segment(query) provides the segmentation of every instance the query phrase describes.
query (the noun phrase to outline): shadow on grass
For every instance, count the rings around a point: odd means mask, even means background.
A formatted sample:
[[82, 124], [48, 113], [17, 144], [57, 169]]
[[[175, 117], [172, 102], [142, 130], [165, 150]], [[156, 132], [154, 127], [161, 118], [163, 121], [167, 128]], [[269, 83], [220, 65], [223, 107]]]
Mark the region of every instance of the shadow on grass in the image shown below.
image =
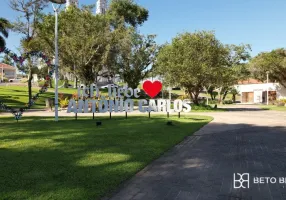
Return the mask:
[[[72, 118], [65, 118], [58, 122], [54, 122], [52, 118], [25, 118], [17, 123], [10, 118], [0, 118], [1, 133], [0, 134], [0, 183], [1, 187], [0, 194], [2, 199], [91, 199], [97, 199], [111, 192], [121, 183], [130, 177], [164, 152], [190, 135], [212, 119], [208, 117], [201, 117], [192, 116], [180, 119], [176, 118], [166, 118], [158, 116], [152, 118], [132, 116], [126, 120], [122, 117], [115, 117], [111, 120], [104, 118], [99, 118], [95, 120], [80, 118], [76, 121]], [[166, 126], [167, 120], [172, 120], [176, 126]], [[96, 127], [96, 120], [102, 121], [102, 126]]]
[[[26, 95], [20, 94], [18, 95], [12, 95], [14, 96], [9, 95], [1, 96], [0, 94], [0, 99], [5, 105], [10, 106], [14, 108], [20, 108], [25, 107], [28, 101], [28, 94]], [[30, 109], [37, 108], [44, 108], [45, 106], [45, 98], [51, 98], [53, 95], [53, 93], [47, 92], [48, 93], [41, 94], [40, 93], [39, 98], [36, 102], [36, 104]], [[33, 94], [35, 94], [34, 92]]]

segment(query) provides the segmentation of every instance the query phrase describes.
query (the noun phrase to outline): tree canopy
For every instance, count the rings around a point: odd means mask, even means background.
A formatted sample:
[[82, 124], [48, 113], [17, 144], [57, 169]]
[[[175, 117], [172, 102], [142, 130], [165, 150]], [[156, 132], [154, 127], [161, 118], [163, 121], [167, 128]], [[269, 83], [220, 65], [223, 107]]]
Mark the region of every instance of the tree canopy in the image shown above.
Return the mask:
[[[47, 0], [10, 0], [10, 7], [19, 14], [17, 20], [12, 23], [12, 30], [22, 35], [23, 36], [20, 42], [21, 42], [20, 49], [22, 53], [26, 53], [33, 50], [36, 46], [35, 42], [36, 34], [37, 29], [40, 22], [40, 17], [44, 8], [46, 7], [49, 1]], [[32, 97], [32, 81], [33, 77], [32, 74], [39, 69], [37, 69], [37, 61], [28, 58], [24, 65], [26, 66], [21, 66], [20, 70], [25, 71], [28, 75], [28, 83], [29, 99], [33, 98]]]
[[7, 38], [9, 34], [8, 30], [10, 26], [10, 25], [9, 21], [3, 18], [0, 18], [0, 48], [2, 48], [6, 46], [5, 38]]
[[282, 85], [286, 87], [286, 50], [283, 48], [279, 48], [281, 49], [276, 49], [270, 52], [264, 52], [259, 54], [252, 59], [249, 65], [251, 71], [256, 78], [262, 81], [265, 81], [267, 72], [269, 73], [269, 79], [272, 81], [276, 81], [280, 83]]
[[111, 18], [112, 20], [112, 24], [116, 26], [117, 23], [123, 20], [125, 23], [134, 27], [138, 27], [136, 26], [141, 25], [148, 20], [149, 14], [148, 10], [143, 7], [142, 7], [137, 4], [132, 0], [113, 0], [110, 5], [108, 12], [108, 14]]
[[136, 88], [139, 84], [139, 82], [148, 76], [150, 71], [152, 70], [152, 66], [156, 58], [158, 52], [159, 46], [154, 42], [155, 35], [150, 35], [144, 36], [137, 33], [138, 32], [132, 31], [134, 32], [129, 33], [128, 37], [120, 44], [121, 48], [117, 55], [116, 64], [116, 71], [121, 77], [128, 85], [129, 87]]
[[163, 77], [165, 82], [171, 86], [177, 85], [185, 88], [189, 94], [194, 103], [198, 104], [198, 96], [203, 90], [212, 86], [217, 87], [227, 86], [235, 83], [238, 79], [237, 72], [239, 70], [244, 66], [242, 62], [245, 61], [249, 58], [248, 45], [234, 46], [236, 45], [224, 45], [216, 38], [214, 32], [204, 31], [200, 31], [193, 33], [187, 33], [181, 34], [174, 38], [171, 44], [166, 44], [159, 52], [156, 65], [156, 71]]

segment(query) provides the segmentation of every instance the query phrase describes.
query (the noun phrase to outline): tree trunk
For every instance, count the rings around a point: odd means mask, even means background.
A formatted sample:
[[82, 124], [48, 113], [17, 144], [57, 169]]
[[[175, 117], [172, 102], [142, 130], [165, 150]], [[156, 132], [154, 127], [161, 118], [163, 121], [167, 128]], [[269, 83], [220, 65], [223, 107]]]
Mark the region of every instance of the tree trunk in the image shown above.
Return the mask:
[[195, 93], [194, 96], [194, 103], [197, 105], [199, 105], [199, 100], [198, 99], [199, 93]]
[[49, 82], [50, 88], [53, 88], [52, 82], [52, 78], [50, 78]]
[[224, 101], [228, 93], [228, 91], [225, 91], [223, 95], [223, 99], [222, 100]]
[[222, 95], [221, 94], [222, 88], [219, 88], [218, 96], [219, 94], [218, 103], [221, 104], [222, 102]]
[[32, 79], [33, 79], [31, 67], [29, 71], [28, 83], [28, 87], [29, 101], [30, 102], [32, 98]]
[[191, 99], [195, 105], [199, 105], [198, 96], [199, 96], [199, 92], [197, 91], [193, 91], [190, 89], [188, 89], [188, 92], [191, 98]]
[[[49, 83], [49, 87], [52, 88], [53, 88], [52, 83], [52, 78], [50, 76]], [[50, 73], [50, 69], [48, 67], [48, 75]]]
[[234, 93], [232, 99], [233, 99], [233, 103], [237, 102], [236, 101], [236, 95]]

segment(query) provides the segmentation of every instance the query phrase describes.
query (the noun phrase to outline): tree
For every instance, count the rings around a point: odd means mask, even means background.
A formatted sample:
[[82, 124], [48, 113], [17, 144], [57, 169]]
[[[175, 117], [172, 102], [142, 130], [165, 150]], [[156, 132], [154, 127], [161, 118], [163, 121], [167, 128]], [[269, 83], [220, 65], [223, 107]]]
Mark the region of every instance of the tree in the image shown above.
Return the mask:
[[117, 27], [118, 23], [125, 22], [125, 23], [134, 27], [138, 27], [136, 26], [141, 25], [148, 19], [149, 15], [149, 14], [148, 10], [142, 7], [137, 4], [132, 0], [113, 0], [110, 5], [109, 9], [107, 13], [111, 19], [111, 24]]
[[[88, 85], [97, 81], [97, 77], [101, 76], [110, 77], [114, 76], [119, 71], [117, 63], [118, 58], [127, 57], [126, 51], [132, 46], [126, 41], [130, 41], [130, 35], [129, 33], [133, 26], [141, 25], [148, 17], [148, 11], [130, 0], [116, 0], [111, 3], [109, 10], [106, 15], [94, 15], [91, 10], [91, 6], [85, 6], [81, 9], [74, 7], [60, 13], [59, 34], [59, 53], [61, 69], [72, 73], [84, 83]], [[54, 35], [53, 31], [54, 23], [54, 16], [50, 15], [44, 15], [41, 22], [38, 27], [37, 32], [37, 47], [39, 47], [49, 54], [53, 54], [54, 50]], [[120, 61], [122, 64], [122, 59]]]
[[[137, 87], [139, 83], [148, 73], [151, 69], [152, 65], [146, 68], [145, 64], [149, 62], [152, 63], [154, 59], [153, 57], [156, 53], [157, 46], [154, 50], [154, 55], [152, 55], [152, 48], [156, 47], [154, 40], [155, 35], [141, 36], [136, 32], [136, 28], [144, 23], [148, 18], [149, 14], [148, 10], [137, 4], [132, 0], [113, 0], [110, 5], [108, 10], [107, 15], [110, 21], [111, 30], [116, 32], [114, 39], [110, 45], [109, 43], [109, 50], [106, 57], [106, 66], [108, 70], [108, 76], [115, 76], [115, 74], [119, 74], [127, 83], [127, 79], [129, 85], [134, 85], [131, 87]], [[140, 67], [138, 63], [135, 64], [136, 60], [140, 59], [139, 56], [142, 56], [142, 64]], [[145, 46], [148, 42], [150, 47]], [[145, 48], [146, 52], [141, 51]], [[135, 73], [133, 77], [131, 73]], [[139, 46], [141, 42], [141, 48]], [[133, 69], [133, 65], [135, 66]]]
[[230, 93], [232, 94], [232, 99], [235, 104], [236, 100], [236, 95], [240, 94], [238, 93], [240, 92], [236, 89], [238, 88], [233, 87], [230, 89]]
[[269, 79], [272, 81], [276, 81], [278, 82], [285, 87], [286, 87], [286, 50], [283, 48], [279, 48], [281, 49], [276, 49], [270, 52], [264, 52], [259, 54], [250, 61], [249, 66], [250, 70], [254, 76], [256, 78], [262, 81], [265, 81], [267, 72], [269, 72]]
[[[9, 34], [8, 31], [8, 30], [10, 26], [10, 25], [9, 21], [3, 18], [0, 18], [0, 48], [4, 48], [6, 45], [5, 39], [3, 38], [7, 38]], [[1, 36], [2, 35], [4, 36]]]
[[1, 62], [9, 65], [12, 66], [14, 65], [14, 63], [13, 59], [9, 56], [5, 54], [2, 58], [2, 61]]
[[251, 48], [250, 45], [225, 45], [226, 52], [227, 52], [225, 60], [224, 65], [222, 65], [219, 71], [219, 74], [217, 74], [217, 78], [215, 82], [214, 83], [215, 87], [217, 87], [219, 91], [219, 101], [220, 103], [224, 100], [234, 84], [237, 84], [239, 80], [245, 80], [250, 74], [250, 73], [247, 68], [246, 61], [247, 61], [251, 58], [250, 53]]
[[129, 33], [128, 37], [125, 41], [121, 48], [117, 58], [116, 65], [117, 72], [121, 77], [128, 85], [129, 87], [133, 88], [137, 88], [140, 81], [147, 77], [147, 76], [152, 69], [152, 66], [154, 62], [158, 52], [158, 45], [154, 42], [155, 35], [150, 35], [146, 36], [140, 35], [134, 31]]
[[[42, 10], [47, 6], [48, 0], [10, 0], [10, 7], [15, 11], [19, 12], [21, 14], [16, 21], [12, 23], [12, 30], [22, 35], [21, 43], [22, 53], [26, 53], [32, 50], [34, 50], [35, 46], [34, 40], [36, 36], [36, 31], [41, 18]], [[30, 58], [28, 58], [24, 65], [23, 69], [19, 69], [23, 71], [25, 70], [28, 75], [28, 85], [29, 101], [32, 97], [32, 83], [33, 75], [32, 77], [33, 72], [37, 67], [38, 62]]]
[[207, 85], [211, 85], [218, 77], [221, 66], [225, 65], [228, 52], [221, 42], [216, 38], [213, 32], [201, 31], [200, 32], [180, 34], [172, 40], [172, 44], [167, 44], [163, 46], [158, 55], [156, 64], [157, 68], [156, 71], [164, 77], [164, 81], [171, 86], [178, 85], [185, 88], [189, 94], [192, 100], [195, 104], [199, 104], [198, 97], [199, 95]]
[[[59, 53], [61, 68], [62, 69], [67, 72], [71, 72], [81, 80], [84, 84], [88, 85], [92, 83], [96, 80], [96, 77], [105, 67], [106, 60], [110, 45], [114, 39], [114, 35], [117, 31], [111, 31], [109, 20], [106, 15], [94, 15], [91, 10], [86, 8], [80, 9], [72, 6], [69, 10], [60, 12], [59, 16], [60, 20], [59, 27]], [[49, 54], [53, 54], [54, 50], [54, 35], [53, 31], [54, 23], [54, 16], [50, 15], [45, 15], [42, 22], [38, 25], [37, 40], [38, 45], [45, 49]]]
[[207, 87], [207, 93], [210, 94], [212, 100], [215, 100], [217, 95], [219, 94], [215, 91], [215, 86], [213, 85], [209, 85], [211, 86]]

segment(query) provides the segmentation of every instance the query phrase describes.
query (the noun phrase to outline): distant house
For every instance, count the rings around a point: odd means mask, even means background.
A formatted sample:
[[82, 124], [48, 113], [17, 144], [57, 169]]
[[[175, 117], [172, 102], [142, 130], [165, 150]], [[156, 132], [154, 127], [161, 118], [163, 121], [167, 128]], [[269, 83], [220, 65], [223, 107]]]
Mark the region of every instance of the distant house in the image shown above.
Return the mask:
[[15, 71], [17, 71], [15, 67], [2, 63], [0, 63], [0, 74], [1, 82], [3, 82], [4, 78], [11, 79], [15, 79], [17, 76], [17, 72]]
[[255, 79], [247, 79], [249, 80], [240, 81], [235, 87], [238, 91], [241, 96], [241, 103], [266, 103], [267, 101], [267, 89], [268, 91], [268, 96], [269, 102], [271, 102], [277, 100], [286, 98], [286, 88], [281, 85], [282, 84], [276, 83], [265, 83]]

